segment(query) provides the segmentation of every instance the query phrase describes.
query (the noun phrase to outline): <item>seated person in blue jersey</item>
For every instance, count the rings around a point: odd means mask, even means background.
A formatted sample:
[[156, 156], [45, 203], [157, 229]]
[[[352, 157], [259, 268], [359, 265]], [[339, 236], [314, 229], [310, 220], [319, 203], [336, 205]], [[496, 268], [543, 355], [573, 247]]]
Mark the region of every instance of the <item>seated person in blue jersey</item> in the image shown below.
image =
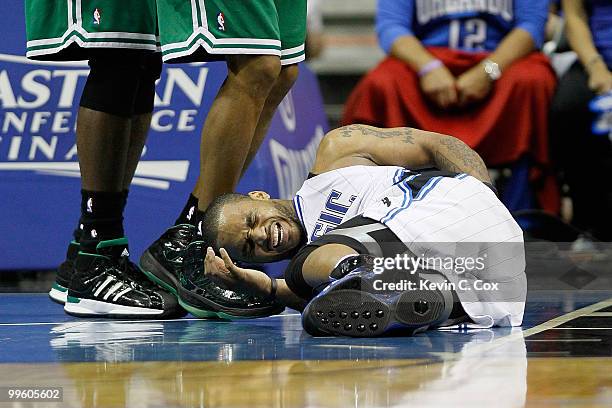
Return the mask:
[[[203, 242], [193, 242], [186, 251], [206, 251], [204, 265], [185, 264], [180, 283], [195, 295], [189, 299], [196, 300], [201, 279], [213, 279], [223, 287], [278, 301], [283, 305], [302, 310], [304, 326], [309, 333], [317, 335], [377, 336], [397, 327], [414, 331], [461, 322], [481, 327], [521, 325], [526, 291], [525, 268], [522, 232], [491, 188], [487, 169], [478, 154], [454, 137], [408, 128], [383, 129], [362, 125], [353, 125], [331, 131], [324, 138], [317, 152], [311, 176], [292, 200], [273, 200], [264, 192], [225, 195], [214, 201], [203, 218]], [[411, 274], [399, 265], [391, 266], [387, 262], [398, 254], [425, 255], [427, 259], [456, 259], [469, 255], [486, 259], [480, 269], [456, 270], [453, 265], [415, 264]], [[250, 262], [268, 262], [292, 258], [284, 279], [272, 279], [262, 272], [236, 266], [230, 258]], [[494, 291], [470, 290], [478, 281], [499, 287]], [[384, 282], [406, 284], [385, 286]], [[432, 289], [421, 282], [435, 284]]]
[[572, 223], [580, 229], [585, 230], [600, 241], [612, 241], [612, 218], [609, 214], [612, 210], [612, 183], [606, 182], [602, 183], [599, 177], [592, 177], [597, 174], [612, 174], [612, 143], [608, 135], [609, 129], [603, 129], [605, 134], [595, 135], [591, 128], [599, 115], [589, 110], [589, 103], [598, 96], [609, 95], [612, 90], [612, 2], [605, 0], [571, 0], [562, 2], [566, 23], [566, 32], [569, 44], [579, 58], [561, 78], [552, 104], [550, 118], [550, 140], [556, 166], [563, 175], [563, 181], [568, 185], [573, 209]]
[[534, 183], [540, 206], [551, 212], [556, 212], [559, 203], [554, 177], [539, 171], [549, 165], [547, 138], [547, 115], [556, 80], [547, 58], [539, 50], [543, 42], [549, 0], [488, 0], [378, 0], [377, 5], [376, 28], [380, 45], [388, 56], [359, 82], [346, 103], [342, 124], [359, 123], [382, 127], [410, 126], [452, 135], [460, 139], [478, 152], [489, 166], [509, 166], [521, 159], [537, 165], [530, 176], [539, 182]]

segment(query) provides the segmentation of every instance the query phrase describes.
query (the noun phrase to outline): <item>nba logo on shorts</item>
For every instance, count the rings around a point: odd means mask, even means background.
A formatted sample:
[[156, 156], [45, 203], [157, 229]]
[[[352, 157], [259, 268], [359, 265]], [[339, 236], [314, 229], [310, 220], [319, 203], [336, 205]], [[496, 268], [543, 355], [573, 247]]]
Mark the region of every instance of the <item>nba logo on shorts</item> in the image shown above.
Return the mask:
[[224, 15], [221, 11], [217, 16], [218, 25], [218, 29], [221, 31], [225, 31], [225, 24]]
[[101, 11], [99, 8], [95, 8], [94, 12], [93, 13], [93, 24], [98, 25], [100, 24], [101, 16]]

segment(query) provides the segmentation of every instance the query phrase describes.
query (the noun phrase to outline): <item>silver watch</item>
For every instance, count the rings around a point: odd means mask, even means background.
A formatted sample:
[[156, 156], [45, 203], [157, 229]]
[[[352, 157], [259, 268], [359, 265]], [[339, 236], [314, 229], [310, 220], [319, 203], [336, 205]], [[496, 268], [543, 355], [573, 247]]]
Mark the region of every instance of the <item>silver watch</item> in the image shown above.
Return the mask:
[[498, 64], [493, 61], [489, 59], [484, 59], [483, 62], [484, 70], [485, 72], [492, 81], [495, 81], [501, 77], [501, 71]]

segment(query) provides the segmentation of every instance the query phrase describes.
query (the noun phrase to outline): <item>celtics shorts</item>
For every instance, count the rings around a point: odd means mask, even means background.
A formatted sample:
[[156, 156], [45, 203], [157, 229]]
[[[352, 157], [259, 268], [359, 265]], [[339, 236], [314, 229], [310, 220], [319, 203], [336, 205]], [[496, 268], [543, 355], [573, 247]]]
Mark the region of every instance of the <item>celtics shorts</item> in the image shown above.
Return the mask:
[[117, 48], [155, 51], [159, 50], [157, 34], [157, 13], [155, 0], [25, 0], [27, 43], [27, 57], [34, 59], [49, 60], [81, 60], [90, 58], [88, 50], [99, 48]]
[[175, 62], [184, 62], [207, 61], [221, 59], [230, 54], [274, 55], [280, 57], [283, 65], [298, 63], [305, 58], [304, 44], [306, 33], [306, 0], [157, 0], [161, 47], [164, 61]]

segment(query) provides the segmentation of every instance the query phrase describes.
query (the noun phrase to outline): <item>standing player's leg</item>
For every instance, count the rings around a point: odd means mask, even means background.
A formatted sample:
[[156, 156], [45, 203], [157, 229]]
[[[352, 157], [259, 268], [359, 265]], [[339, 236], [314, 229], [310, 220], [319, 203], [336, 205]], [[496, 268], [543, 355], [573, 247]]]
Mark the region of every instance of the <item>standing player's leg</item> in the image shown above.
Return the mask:
[[202, 132], [199, 188], [197, 188], [198, 208], [203, 212], [215, 197], [233, 191], [237, 185], [247, 158], [266, 101], [280, 73], [281, 68], [280, 59], [275, 56], [254, 56], [238, 55], [227, 57], [228, 75], [215, 100], [207, 116]]
[[262, 143], [268, 132], [272, 118], [281, 102], [290, 90], [297, 79], [299, 69], [297, 64], [283, 66], [280, 74], [266, 101], [258, 122], [244, 166], [243, 165], [241, 176], [245, 173], [258, 151]]
[[[243, 176], [252, 162], [268, 132], [272, 119], [280, 103], [285, 97], [297, 79], [299, 69], [297, 64], [283, 66], [266, 99], [260, 115], [252, 138], [250, 142], [250, 146], [240, 173], [239, 178]], [[206, 183], [201, 175], [197, 181], [192, 196], [196, 200], [192, 202], [188, 202], [185, 208], [190, 209], [193, 205], [201, 211], [204, 211], [212, 199], [208, 199], [208, 203], [202, 202], [195, 197], [206, 196]], [[190, 214], [184, 210], [182, 216], [184, 217]], [[203, 143], [202, 148], [205, 148]]]
[[[156, 317], [177, 315], [179, 311], [175, 298], [160, 290], [153, 290], [136, 272], [129, 262], [129, 253], [123, 227], [123, 212], [127, 196], [127, 180], [131, 180], [146, 137], [147, 126], [140, 121], [133, 122], [136, 107], [141, 107], [139, 87], [153, 88], [155, 79], [150, 75], [149, 68], [142, 65], [142, 54], [135, 52], [97, 53], [90, 61], [91, 71], [82, 95], [77, 126], [77, 147], [82, 176], [81, 232], [80, 249], [75, 261], [75, 270], [70, 282], [65, 310], [73, 315]], [[137, 112], [141, 119], [148, 118], [152, 109], [152, 102], [147, 104], [146, 112]], [[147, 90], [146, 95], [152, 95], [152, 90]]]
[[[209, 111], [202, 133], [200, 176], [193, 191], [175, 224], [145, 251], [141, 259], [141, 267], [156, 282], [174, 291], [185, 289], [179, 280], [184, 268], [202, 264], [188, 255], [203, 257], [197, 250], [184, 252], [189, 242], [197, 238], [197, 224], [203, 212], [214, 198], [221, 194], [234, 191], [242, 175], [254, 157], [265, 136], [276, 108], [293, 84], [297, 73], [297, 63], [304, 59], [304, 47], [306, 16], [306, 0], [260, 0], [256, 2], [246, 2], [215, 0], [190, 4], [174, 0], [158, 0], [158, 14], [160, 18], [160, 35], [165, 61], [185, 62], [217, 59], [224, 55], [228, 65], [228, 76]], [[207, 282], [193, 289], [214, 297], [218, 291], [221, 295], [217, 301], [231, 309], [240, 307], [255, 310], [267, 302], [254, 301], [239, 294], [222, 291]], [[204, 41], [197, 40], [198, 35], [204, 35]], [[183, 263], [183, 256], [189, 260]]]
[[173, 227], [169, 228], [162, 236], [147, 249], [141, 258], [140, 265], [150, 279], [176, 294], [183, 265], [183, 252], [191, 241], [196, 238], [197, 229], [194, 225], [199, 217], [198, 213], [204, 210], [216, 196], [234, 190], [240, 178], [248, 156], [264, 106], [281, 70], [280, 58], [271, 55], [251, 56], [234, 55], [227, 56], [228, 74], [209, 111], [202, 131], [200, 175], [193, 193]]

